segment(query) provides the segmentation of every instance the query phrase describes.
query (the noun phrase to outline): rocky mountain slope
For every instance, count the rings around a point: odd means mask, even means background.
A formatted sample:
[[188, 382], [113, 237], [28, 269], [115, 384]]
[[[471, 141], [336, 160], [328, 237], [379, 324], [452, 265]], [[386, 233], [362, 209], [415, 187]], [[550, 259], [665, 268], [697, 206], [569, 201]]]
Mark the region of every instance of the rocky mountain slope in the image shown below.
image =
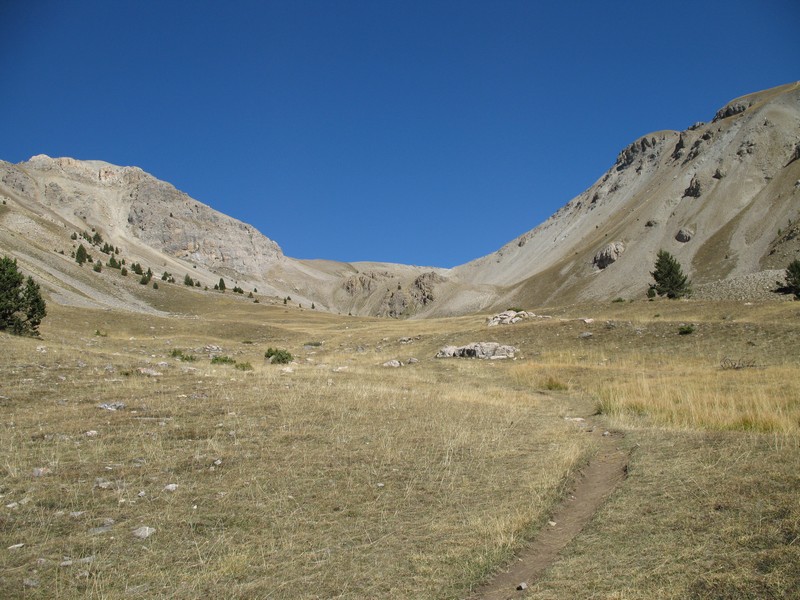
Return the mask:
[[[740, 281], [762, 288], [800, 252], [800, 84], [796, 83], [738, 98], [721, 108], [709, 123], [697, 123], [684, 131], [658, 131], [642, 137], [623, 149], [610, 169], [593, 185], [543, 223], [489, 255], [450, 270], [378, 263], [338, 263], [331, 261], [303, 261], [284, 256], [279, 246], [249, 225], [226, 216], [135, 167], [118, 167], [107, 163], [40, 156], [16, 165], [0, 161], [0, 251], [16, 257], [22, 267], [42, 277], [45, 287], [57, 301], [99, 306], [122, 306], [140, 311], [153, 308], [135, 284], [122, 285], [106, 272], [95, 274], [77, 266], [70, 256], [80, 241], [71, 239], [75, 233], [91, 232], [120, 250], [122, 256], [152, 268], [154, 273], [169, 272], [180, 282], [186, 274], [210, 287], [221, 277], [241, 288], [335, 312], [401, 317], [457, 314], [522, 305], [601, 299], [643, 297], [658, 249], [669, 249], [685, 267], [699, 294], [741, 292]], [[97, 246], [96, 259], [106, 260]]]

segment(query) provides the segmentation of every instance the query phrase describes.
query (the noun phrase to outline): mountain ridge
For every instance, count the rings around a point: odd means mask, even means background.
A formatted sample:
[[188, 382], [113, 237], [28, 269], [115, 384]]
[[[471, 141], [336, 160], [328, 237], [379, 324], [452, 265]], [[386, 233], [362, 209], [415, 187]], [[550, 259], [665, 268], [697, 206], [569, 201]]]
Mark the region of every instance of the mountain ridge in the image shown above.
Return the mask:
[[[786, 238], [800, 214], [800, 82], [739, 97], [722, 106], [708, 123], [698, 122], [683, 131], [661, 130], [641, 136], [620, 151], [612, 167], [589, 188], [565, 204], [547, 220], [488, 255], [449, 269], [371, 262], [342, 263], [324, 260], [303, 260], [286, 257], [278, 244], [251, 226], [206, 205], [136, 167], [120, 167], [101, 161], [84, 161], [38, 155], [18, 165], [0, 161], [0, 194], [7, 203], [0, 213], [0, 248], [9, 250], [30, 268], [48, 272], [45, 287], [62, 300], [75, 282], [74, 266], [45, 260], [58, 244], [76, 246], [67, 238], [71, 233], [92, 229], [132, 258], [181, 276], [186, 272], [211, 285], [221, 276], [268, 297], [284, 298], [334, 312], [395, 317], [441, 316], [501, 308], [511, 305], [643, 297], [657, 250], [664, 248], [674, 254], [699, 286], [780, 267], [778, 259], [797, 257], [797, 237]], [[103, 295], [90, 281], [71, 292], [90, 304]], [[134, 287], [121, 305], [138, 296]]]

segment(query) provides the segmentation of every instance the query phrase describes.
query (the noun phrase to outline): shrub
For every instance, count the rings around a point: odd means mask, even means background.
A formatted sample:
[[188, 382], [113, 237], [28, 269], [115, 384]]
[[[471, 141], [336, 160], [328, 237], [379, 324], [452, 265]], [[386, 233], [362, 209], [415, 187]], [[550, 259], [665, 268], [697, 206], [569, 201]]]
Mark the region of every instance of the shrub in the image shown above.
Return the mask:
[[223, 356], [214, 356], [211, 360], [211, 364], [235, 364], [236, 362], [235, 360], [227, 356], [221, 355]]
[[157, 290], [159, 287], [157, 282], [153, 282], [153, 289]]
[[126, 276], [128, 275], [128, 271], [126, 267], [122, 267], [121, 270], [121, 274], [122, 276]]
[[173, 357], [185, 362], [193, 362], [196, 360], [196, 356], [194, 355], [184, 353], [181, 349], [173, 349], [169, 355]]
[[293, 360], [293, 356], [285, 349], [276, 349], [269, 347], [265, 353], [265, 358], [269, 359], [272, 364], [285, 364], [289, 363]]
[[666, 296], [672, 299], [688, 296], [691, 292], [690, 283], [687, 276], [683, 274], [680, 264], [670, 253], [664, 250], [659, 250], [655, 266], [655, 271], [650, 273], [656, 282], [650, 287], [660, 296]]
[[252, 363], [246, 362], [242, 363], [236, 363], [234, 366], [237, 370], [246, 371], [254, 370], [251, 364]]
[[96, 264], [95, 262], [93, 269], [95, 273], [96, 272], [100, 273], [102, 269], [102, 264], [99, 260]]
[[187, 273], [184, 278], [184, 285], [189, 286], [194, 286], [194, 282], [192, 278], [191, 278]]
[[226, 286], [223, 278], [220, 278], [218, 285], [218, 289], [223, 292], [226, 290]]
[[39, 287], [29, 275], [26, 281], [18, 269], [16, 261], [4, 256], [0, 261], [0, 330], [8, 330], [17, 335], [27, 334], [32, 335], [38, 335], [38, 328], [42, 320], [46, 315], [46, 305], [41, 295]]
[[623, 303], [625, 302], [624, 298], [620, 297], [618, 297], [613, 300], [612, 299], [612, 303]]
[[694, 326], [691, 324], [684, 324], [679, 327], [678, 331], [679, 335], [687, 335], [692, 334], [695, 330]]

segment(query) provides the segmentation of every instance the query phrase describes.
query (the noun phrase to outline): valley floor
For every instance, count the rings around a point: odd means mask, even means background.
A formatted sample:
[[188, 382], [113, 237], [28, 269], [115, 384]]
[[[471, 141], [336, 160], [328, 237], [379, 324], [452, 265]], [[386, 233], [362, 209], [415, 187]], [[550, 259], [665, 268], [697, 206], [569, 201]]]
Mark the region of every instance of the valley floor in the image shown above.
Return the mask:
[[[466, 598], [486, 594], [485, 583], [511, 566], [543, 529], [558, 529], [557, 506], [570, 501], [586, 465], [602, 456], [608, 440], [627, 458], [627, 473], [581, 530], [523, 592], [507, 592], [534, 598], [786, 598], [800, 590], [800, 383], [796, 345], [800, 328], [800, 302], [663, 301], [543, 308], [517, 325], [487, 328], [484, 316], [412, 321], [345, 317], [233, 297], [176, 290], [167, 317], [49, 305], [40, 340], [1, 335], [0, 382], [2, 469], [0, 473], [0, 597], [338, 598]], [[494, 340], [519, 347], [516, 360], [433, 359], [442, 345]], [[268, 364], [263, 355], [268, 348], [285, 349], [295, 357], [291, 365]], [[381, 366], [392, 358], [405, 363], [399, 369]]]

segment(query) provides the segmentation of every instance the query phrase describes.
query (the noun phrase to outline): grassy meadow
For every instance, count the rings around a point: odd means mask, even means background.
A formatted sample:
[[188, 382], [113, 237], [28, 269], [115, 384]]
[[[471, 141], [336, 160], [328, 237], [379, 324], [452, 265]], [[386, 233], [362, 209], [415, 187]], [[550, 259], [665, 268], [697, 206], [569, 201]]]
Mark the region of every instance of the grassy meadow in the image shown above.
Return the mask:
[[[533, 309], [552, 318], [533, 318], [511, 326], [486, 328], [485, 315], [420, 321], [356, 318], [174, 286], [151, 293], [150, 302], [170, 317], [49, 305], [39, 340], [1, 335], [0, 402], [4, 417], [0, 431], [0, 598], [466, 598], [539, 530], [597, 448], [597, 439], [566, 417], [581, 416], [624, 434], [621, 443], [631, 453], [627, 479], [528, 595], [537, 598], [688, 598], [791, 597], [800, 587], [800, 389], [798, 378], [800, 302], [758, 304], [657, 301]], [[433, 359], [439, 346], [495, 340], [519, 347], [514, 361]], [[291, 365], [267, 364], [266, 348], [285, 348], [295, 356]], [[387, 360], [419, 360], [396, 369], [381, 367]]]

